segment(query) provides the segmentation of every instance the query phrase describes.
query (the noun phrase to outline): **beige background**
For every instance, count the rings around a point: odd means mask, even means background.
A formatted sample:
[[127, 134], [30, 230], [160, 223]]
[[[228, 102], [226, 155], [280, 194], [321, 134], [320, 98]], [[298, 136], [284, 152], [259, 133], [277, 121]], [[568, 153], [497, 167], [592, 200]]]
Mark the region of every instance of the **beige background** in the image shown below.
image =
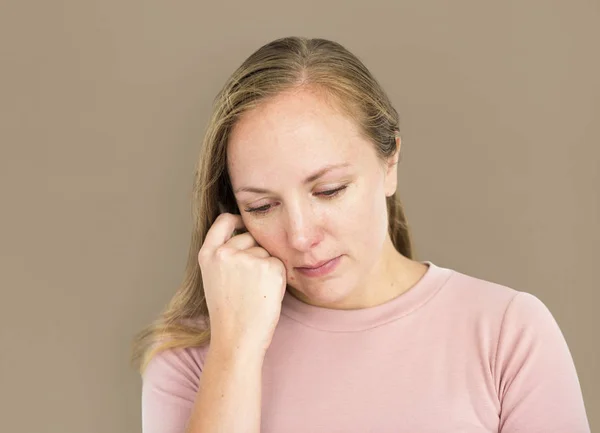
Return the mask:
[[277, 37], [291, 34], [335, 39], [360, 56], [388, 91], [400, 113], [404, 143], [399, 183], [420, 258], [538, 295], [552, 311], [568, 341], [576, 363], [592, 428], [600, 429], [598, 246], [600, 242], [600, 129], [600, 60], [600, 4], [596, 1], [367, 1], [241, 2], [234, 6], [231, 2], [73, 1], [4, 2], [0, 16], [0, 192], [2, 199], [0, 234], [0, 432], [120, 433], [140, 431], [140, 378], [128, 365], [128, 349], [132, 335], [157, 315], [182, 278], [190, 231], [190, 196], [194, 165], [212, 99], [229, 74], [257, 47]]

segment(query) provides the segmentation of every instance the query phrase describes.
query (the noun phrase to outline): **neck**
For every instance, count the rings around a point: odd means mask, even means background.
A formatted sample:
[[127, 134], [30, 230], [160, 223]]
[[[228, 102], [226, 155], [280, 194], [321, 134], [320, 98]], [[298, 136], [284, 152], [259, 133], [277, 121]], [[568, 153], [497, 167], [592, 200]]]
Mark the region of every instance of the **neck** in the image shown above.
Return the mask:
[[[384, 247], [382, 257], [379, 264], [374, 267], [373, 271], [368, 277], [367, 283], [360, 286], [362, 288], [356, 299], [356, 306], [353, 308], [366, 308], [376, 306], [389, 301], [401, 295], [415, 285], [422, 277], [426, 272], [429, 266], [404, 256], [396, 250], [388, 235]], [[368, 290], [369, 284], [373, 284], [373, 280], [378, 290]]]
[[[380, 260], [376, 263], [371, 272], [366, 275], [363, 281], [358, 283], [355, 291], [345, 299], [334, 304], [322, 305], [316, 303], [301, 292], [288, 286], [288, 290], [295, 297], [305, 303], [312, 305], [333, 309], [359, 309], [373, 307], [389, 301], [401, 295], [415, 285], [427, 271], [429, 266], [408, 258], [398, 252], [388, 236], [384, 245]], [[373, 287], [378, 288], [373, 291]]]

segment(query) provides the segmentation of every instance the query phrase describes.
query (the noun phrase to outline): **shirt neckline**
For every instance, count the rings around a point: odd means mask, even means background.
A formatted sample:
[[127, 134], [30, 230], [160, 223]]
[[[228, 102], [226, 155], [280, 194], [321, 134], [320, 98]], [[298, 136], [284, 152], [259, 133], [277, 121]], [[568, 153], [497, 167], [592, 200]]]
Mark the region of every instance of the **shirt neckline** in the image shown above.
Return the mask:
[[310, 327], [329, 332], [357, 332], [380, 326], [412, 313], [428, 302], [446, 282], [452, 274], [452, 270], [440, 267], [429, 261], [421, 262], [428, 265], [428, 269], [417, 283], [400, 295], [380, 305], [361, 309], [348, 310], [332, 309], [314, 306], [303, 302], [286, 292], [283, 299], [281, 314]]

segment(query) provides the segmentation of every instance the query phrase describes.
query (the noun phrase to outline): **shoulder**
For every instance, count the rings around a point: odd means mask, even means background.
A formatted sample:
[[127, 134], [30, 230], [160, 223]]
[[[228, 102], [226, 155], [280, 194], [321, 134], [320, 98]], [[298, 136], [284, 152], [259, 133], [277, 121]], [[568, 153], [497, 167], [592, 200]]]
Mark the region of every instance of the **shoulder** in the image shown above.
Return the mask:
[[489, 340], [497, 375], [503, 375], [510, 366], [517, 366], [527, 362], [531, 362], [543, 352], [556, 357], [564, 357], [566, 363], [570, 355], [563, 335], [555, 318], [544, 302], [537, 296], [529, 292], [460, 273], [455, 271], [444, 288], [443, 293], [449, 304], [455, 305], [454, 311], [462, 312], [462, 320], [467, 321]]
[[554, 321], [548, 308], [540, 298], [527, 291], [453, 271], [451, 278], [447, 282], [445, 289], [446, 294], [462, 304], [464, 308], [486, 314], [491, 314], [502, 320], [503, 326], [532, 325], [542, 322]]
[[142, 416], [142, 432], [154, 433], [180, 432], [185, 430], [200, 384], [200, 379], [206, 348], [178, 348], [161, 351], [150, 360], [142, 375], [142, 390], [141, 394]]
[[518, 345], [522, 346], [526, 344], [534, 345], [546, 340], [552, 340], [556, 343], [563, 339], [557, 323], [545, 303], [535, 295], [527, 291], [453, 271], [450, 277], [439, 294], [440, 306], [450, 310], [452, 314], [454, 322], [462, 323], [476, 331], [479, 338], [485, 337], [489, 344], [489, 349], [494, 352], [498, 351], [503, 352], [510, 351]]
[[[173, 337], [160, 337], [153, 343], [154, 354], [148, 363], [142, 375], [144, 379], [170, 373], [184, 372], [189, 376], [199, 376], [201, 372], [209, 343], [199, 347], [168, 347], [174, 346]], [[195, 318], [193, 319], [182, 319], [178, 322], [182, 329], [187, 333], [191, 332], [208, 330], [206, 318]], [[167, 347], [167, 349], [161, 349], [161, 347]]]
[[563, 334], [557, 322], [547, 306], [535, 295], [525, 292], [519, 292], [511, 301], [507, 307], [501, 323], [500, 332], [498, 338], [498, 351], [497, 358], [499, 362], [504, 358], [504, 362], [513, 361], [521, 358], [523, 362], [527, 359], [544, 352], [549, 356], [570, 358], [570, 354]]
[[142, 379], [145, 387], [150, 388], [160, 388], [164, 390], [169, 389], [184, 388], [196, 391], [200, 379], [207, 350], [207, 345], [202, 347], [171, 348], [159, 352], [152, 357], [142, 375]]
[[[509, 286], [462, 273], [453, 269], [450, 276], [444, 285], [438, 296], [444, 303], [455, 306], [454, 310], [458, 310], [463, 313], [460, 315], [476, 318], [484, 318], [501, 320], [510, 304], [519, 296], [526, 293]], [[534, 295], [525, 294], [529, 297]]]

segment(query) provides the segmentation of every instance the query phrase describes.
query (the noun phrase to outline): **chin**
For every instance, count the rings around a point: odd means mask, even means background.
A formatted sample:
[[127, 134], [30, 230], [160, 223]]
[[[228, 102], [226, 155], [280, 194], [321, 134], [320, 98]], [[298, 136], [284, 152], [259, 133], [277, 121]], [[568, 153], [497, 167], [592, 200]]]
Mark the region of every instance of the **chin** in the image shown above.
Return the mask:
[[304, 284], [295, 289], [304, 299], [303, 300], [315, 305], [332, 306], [343, 304], [345, 299], [351, 294], [348, 290], [339, 289], [341, 287], [348, 287], [348, 285], [338, 281], [335, 282], [329, 282], [313, 284]]

